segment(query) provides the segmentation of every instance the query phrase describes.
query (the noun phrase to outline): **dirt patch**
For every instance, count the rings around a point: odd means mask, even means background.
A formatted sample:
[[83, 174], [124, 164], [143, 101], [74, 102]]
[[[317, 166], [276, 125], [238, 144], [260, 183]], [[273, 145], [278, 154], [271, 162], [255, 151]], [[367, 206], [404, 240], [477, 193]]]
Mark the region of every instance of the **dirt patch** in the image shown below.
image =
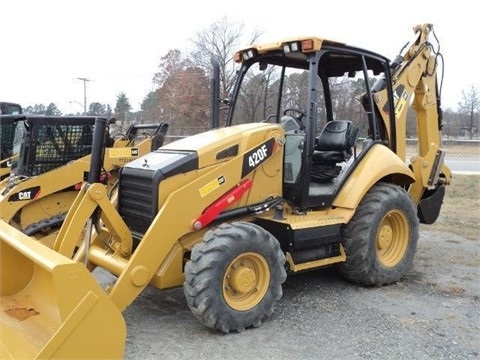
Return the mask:
[[197, 321], [188, 308], [181, 288], [164, 291], [148, 287], [124, 313], [128, 331], [125, 359], [236, 359], [240, 358], [257, 359], [402, 359], [478, 359], [480, 355], [480, 243], [454, 234], [423, 229], [421, 233], [418, 249], [413, 266], [402, 280], [395, 284], [379, 288], [366, 288], [347, 283], [332, 267], [288, 277], [283, 287], [283, 296], [276, 305], [274, 314], [258, 328], [251, 328], [242, 333], [220, 334], [210, 331]]

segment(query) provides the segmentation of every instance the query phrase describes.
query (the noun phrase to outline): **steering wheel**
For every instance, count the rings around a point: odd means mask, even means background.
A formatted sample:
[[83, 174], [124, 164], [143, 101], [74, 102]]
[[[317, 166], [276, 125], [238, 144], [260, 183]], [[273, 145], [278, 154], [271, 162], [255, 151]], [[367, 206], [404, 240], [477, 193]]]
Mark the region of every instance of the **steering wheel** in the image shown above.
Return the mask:
[[129, 140], [128, 136], [124, 133], [119, 132], [117, 133], [112, 137], [114, 141], [115, 140]]
[[305, 125], [303, 124], [302, 119], [304, 117], [306, 117], [306, 113], [297, 108], [288, 108], [283, 111], [283, 115], [287, 115], [288, 112], [296, 113], [296, 116], [293, 116], [293, 117], [300, 127], [301, 131], [305, 129]]

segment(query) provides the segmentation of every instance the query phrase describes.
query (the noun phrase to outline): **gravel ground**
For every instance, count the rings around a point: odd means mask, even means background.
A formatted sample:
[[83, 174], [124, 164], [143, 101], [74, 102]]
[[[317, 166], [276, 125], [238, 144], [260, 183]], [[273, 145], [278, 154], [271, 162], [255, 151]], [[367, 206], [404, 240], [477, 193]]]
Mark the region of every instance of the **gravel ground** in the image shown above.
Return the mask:
[[422, 230], [414, 265], [401, 282], [381, 288], [363, 288], [346, 282], [331, 268], [290, 276], [284, 285], [284, 294], [276, 306], [274, 314], [258, 328], [247, 329], [244, 333], [221, 334], [210, 331], [197, 321], [188, 309], [182, 289], [163, 291], [148, 287], [124, 313], [128, 331], [125, 359], [388, 359], [480, 359], [480, 240], [473, 241], [452, 234]]

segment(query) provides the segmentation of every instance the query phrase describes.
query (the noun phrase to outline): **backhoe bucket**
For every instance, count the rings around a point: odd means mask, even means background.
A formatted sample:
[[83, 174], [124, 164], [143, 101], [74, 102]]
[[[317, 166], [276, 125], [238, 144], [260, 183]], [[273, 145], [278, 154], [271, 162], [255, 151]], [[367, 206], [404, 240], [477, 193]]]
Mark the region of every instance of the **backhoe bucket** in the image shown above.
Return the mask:
[[105, 293], [92, 275], [82, 263], [74, 262], [32, 239], [4, 222], [0, 220], [0, 358], [30, 359], [69, 358], [122, 358], [126, 339], [126, 327], [122, 314]]

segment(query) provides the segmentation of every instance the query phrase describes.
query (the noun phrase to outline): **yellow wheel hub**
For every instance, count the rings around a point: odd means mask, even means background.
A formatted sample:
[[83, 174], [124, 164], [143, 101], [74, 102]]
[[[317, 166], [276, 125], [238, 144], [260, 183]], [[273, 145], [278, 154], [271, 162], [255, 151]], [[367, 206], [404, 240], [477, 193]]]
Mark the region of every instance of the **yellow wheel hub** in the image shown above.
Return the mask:
[[409, 236], [409, 228], [407, 219], [403, 212], [395, 210], [389, 212], [382, 220], [377, 234], [376, 245], [377, 256], [383, 266], [388, 267], [395, 267], [403, 258], [408, 246]]
[[234, 291], [243, 294], [247, 293], [251, 291], [255, 288], [256, 282], [256, 277], [255, 272], [251, 269], [244, 266], [240, 266], [232, 270], [231, 278], [229, 280], [229, 284]]
[[268, 290], [270, 279], [270, 273], [268, 263], [262, 255], [253, 252], [249, 252], [240, 255], [233, 260], [229, 265], [223, 279], [223, 295], [226, 302], [229, 306], [236, 310], [241, 311], [249, 310], [258, 304], [263, 298]]

